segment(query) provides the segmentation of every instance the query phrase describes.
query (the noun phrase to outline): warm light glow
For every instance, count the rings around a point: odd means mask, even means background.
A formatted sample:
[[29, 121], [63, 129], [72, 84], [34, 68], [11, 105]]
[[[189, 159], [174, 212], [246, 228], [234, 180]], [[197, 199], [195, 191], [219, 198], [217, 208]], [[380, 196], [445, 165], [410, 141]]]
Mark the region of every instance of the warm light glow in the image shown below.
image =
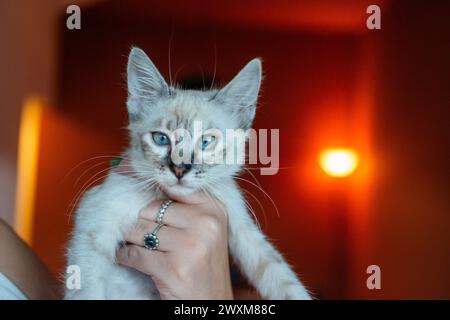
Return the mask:
[[356, 169], [359, 163], [359, 156], [354, 150], [350, 149], [326, 149], [320, 154], [319, 159], [319, 163], [324, 172], [329, 175], [333, 177], [340, 177], [338, 178], [346, 177], [352, 174]]
[[16, 231], [23, 240], [31, 245], [32, 236], [35, 196], [36, 190], [37, 168], [39, 141], [41, 120], [42, 108], [42, 104], [38, 98], [31, 98], [26, 101], [22, 112], [19, 135], [18, 154], [17, 180], [16, 189], [16, 200], [15, 227]]

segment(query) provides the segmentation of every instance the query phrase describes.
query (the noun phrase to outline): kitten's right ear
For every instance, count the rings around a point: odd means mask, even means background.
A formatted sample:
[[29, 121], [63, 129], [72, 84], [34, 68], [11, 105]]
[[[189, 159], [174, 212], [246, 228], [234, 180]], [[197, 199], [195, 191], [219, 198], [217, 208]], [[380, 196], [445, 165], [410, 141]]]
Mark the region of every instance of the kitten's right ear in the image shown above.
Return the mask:
[[131, 51], [128, 59], [127, 72], [128, 98], [127, 106], [132, 120], [134, 116], [138, 116], [144, 104], [142, 101], [144, 101], [148, 104], [154, 104], [159, 98], [169, 95], [169, 87], [162, 76], [144, 51], [134, 46]]

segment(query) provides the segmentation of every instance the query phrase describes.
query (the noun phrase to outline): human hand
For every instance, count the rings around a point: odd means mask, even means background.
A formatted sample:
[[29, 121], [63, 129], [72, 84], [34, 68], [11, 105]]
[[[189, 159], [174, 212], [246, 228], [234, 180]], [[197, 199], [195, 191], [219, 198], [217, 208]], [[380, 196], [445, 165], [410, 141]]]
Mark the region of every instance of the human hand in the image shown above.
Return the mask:
[[188, 196], [182, 196], [168, 195], [175, 201], [167, 209], [163, 219], [164, 225], [158, 232], [159, 245], [157, 250], [148, 250], [144, 245], [143, 241], [144, 235], [153, 231], [157, 225], [156, 216], [162, 201], [153, 202], [141, 211], [136, 227], [124, 238], [128, 244], [118, 250], [117, 257], [118, 263], [135, 269], [151, 276], [163, 299], [233, 299], [229, 267], [228, 244], [227, 215], [222, 205], [210, 196], [203, 193], [196, 193]]

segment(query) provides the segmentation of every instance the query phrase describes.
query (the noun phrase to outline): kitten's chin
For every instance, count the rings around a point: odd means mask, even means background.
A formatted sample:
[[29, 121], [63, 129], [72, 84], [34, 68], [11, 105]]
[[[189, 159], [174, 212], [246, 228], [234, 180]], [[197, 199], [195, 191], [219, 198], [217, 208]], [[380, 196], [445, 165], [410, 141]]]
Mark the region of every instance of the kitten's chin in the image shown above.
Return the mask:
[[182, 196], [188, 195], [194, 192], [195, 190], [195, 188], [187, 186], [184, 184], [177, 183], [170, 186], [166, 186], [166, 189], [171, 193], [175, 195]]

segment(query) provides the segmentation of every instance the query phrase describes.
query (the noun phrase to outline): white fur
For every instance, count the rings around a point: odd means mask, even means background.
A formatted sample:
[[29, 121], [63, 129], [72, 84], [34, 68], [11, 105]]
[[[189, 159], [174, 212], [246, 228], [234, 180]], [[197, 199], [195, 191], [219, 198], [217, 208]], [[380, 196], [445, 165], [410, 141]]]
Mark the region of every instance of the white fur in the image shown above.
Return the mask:
[[[192, 121], [200, 120], [208, 127], [223, 130], [230, 128], [248, 128], [253, 120], [261, 78], [261, 62], [253, 59], [223, 90], [199, 91], [182, 90], [169, 87], [151, 62], [142, 50], [134, 48], [130, 55], [128, 67], [128, 84], [129, 96], [127, 104], [130, 115], [130, 127], [131, 146], [124, 154], [131, 159], [133, 175], [125, 175], [111, 171], [103, 183], [93, 188], [83, 196], [76, 213], [75, 229], [67, 251], [68, 265], [78, 265], [81, 270], [81, 290], [66, 290], [65, 299], [159, 299], [159, 294], [150, 277], [131, 269], [118, 265], [115, 261], [115, 253], [125, 234], [134, 227], [140, 210], [154, 199], [165, 198], [159, 190], [160, 185], [176, 193], [185, 194], [202, 188], [223, 203], [229, 216], [229, 242], [230, 252], [249, 281], [265, 299], [310, 299], [309, 294], [277, 250], [269, 243], [248, 214], [243, 197], [233, 177], [241, 169], [238, 164], [199, 165], [184, 176], [181, 185], [164, 163], [164, 155], [174, 146], [161, 146], [154, 143], [149, 132], [167, 130], [170, 120], [183, 119], [186, 131], [192, 130]], [[193, 147], [197, 141], [191, 141]]]

